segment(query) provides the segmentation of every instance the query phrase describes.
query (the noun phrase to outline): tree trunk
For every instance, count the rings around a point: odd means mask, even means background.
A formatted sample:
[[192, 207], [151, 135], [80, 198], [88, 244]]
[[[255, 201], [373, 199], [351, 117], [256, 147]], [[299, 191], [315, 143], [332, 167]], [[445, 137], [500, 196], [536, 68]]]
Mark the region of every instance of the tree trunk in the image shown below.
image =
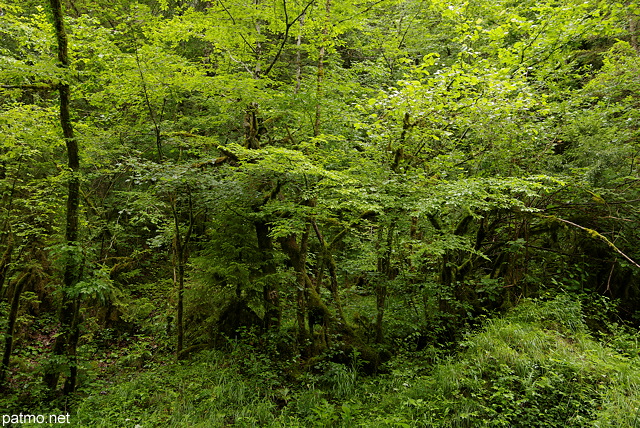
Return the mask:
[[137, 48], [136, 49], [135, 53], [136, 55], [136, 62], [141, 80], [142, 92], [147, 108], [149, 112], [149, 116], [154, 126], [154, 132], [157, 154], [159, 163], [161, 163], [163, 159], [162, 142], [162, 134], [160, 124], [162, 120], [163, 113], [166, 102], [166, 97], [163, 101], [163, 105], [159, 115], [154, 114], [154, 110], [151, 104], [146, 82], [140, 61]]
[[[262, 260], [261, 272], [263, 276], [269, 277], [277, 273], [277, 268], [273, 259], [273, 243], [269, 234], [270, 230], [269, 225], [265, 222], [261, 220], [254, 222], [258, 247]], [[263, 298], [266, 309], [265, 311], [264, 322], [266, 328], [279, 328], [281, 324], [281, 310], [278, 290], [270, 278], [266, 278], [263, 293]]]
[[[331, 246], [327, 244], [316, 223], [313, 219], [311, 222], [322, 249], [322, 257], [320, 263], [320, 270], [317, 276], [316, 282], [319, 288], [321, 281], [323, 268], [326, 262], [329, 273], [330, 284], [328, 288], [331, 292], [338, 316], [339, 321], [345, 326], [348, 326], [343, 311], [338, 287], [337, 274], [337, 268], [335, 260], [331, 252]], [[343, 235], [342, 231], [337, 238], [338, 239]]]
[[303, 13], [300, 18], [299, 22], [300, 32], [297, 37], [296, 44], [296, 58], [295, 62], [296, 66], [296, 83], [294, 91], [294, 94], [297, 94], [299, 92], [301, 85], [302, 72], [301, 59], [302, 29], [303, 30], [305, 18], [306, 13]]
[[[68, 183], [68, 193], [66, 209], [66, 229], [65, 238], [68, 248], [64, 271], [64, 291], [62, 295], [60, 322], [60, 330], [53, 347], [54, 360], [59, 361], [60, 357], [68, 356], [72, 374], [65, 388], [65, 392], [75, 390], [75, 340], [71, 340], [77, 334], [78, 322], [78, 302], [69, 298], [67, 291], [76, 284], [79, 276], [81, 261], [77, 244], [78, 234], [80, 184], [79, 175], [79, 155], [77, 142], [75, 138], [70, 117], [70, 88], [68, 83], [61, 83], [58, 87], [60, 102], [60, 123], [67, 148], [68, 164], [71, 173]], [[63, 68], [68, 68], [69, 63], [67, 36], [64, 26], [62, 5], [61, 0], [50, 0], [53, 24], [55, 29], [58, 51], [58, 60]], [[61, 372], [61, 367], [56, 362], [45, 368], [44, 381], [51, 392], [56, 388]]]
[[77, 383], [78, 372], [77, 361], [77, 345], [80, 334], [79, 328], [80, 320], [80, 299], [77, 297], [73, 299], [71, 306], [73, 316], [71, 320], [69, 339], [67, 346], [67, 356], [70, 362], [69, 365], [69, 375], [65, 382], [63, 389], [63, 393], [66, 395], [75, 392]]
[[179, 358], [184, 347], [184, 289], [185, 267], [188, 260], [188, 246], [191, 236], [194, 222], [193, 215], [193, 205], [190, 187], [187, 185], [188, 209], [188, 215], [189, 221], [187, 230], [183, 236], [180, 230], [180, 220], [177, 200], [172, 197], [171, 208], [174, 221], [175, 234], [174, 237], [174, 283], [177, 283], [177, 308], [176, 321], [177, 337], [176, 354]]
[[[387, 231], [385, 246], [378, 257], [377, 268], [379, 273], [375, 289], [377, 314], [376, 313], [375, 340], [376, 343], [382, 343], [384, 338], [384, 334], [382, 325], [385, 311], [387, 292], [387, 281], [391, 280], [394, 276], [391, 267], [391, 260], [394, 226], [390, 225]], [[379, 242], [383, 239], [383, 229], [381, 228], [379, 236]]]
[[639, 42], [640, 32], [640, 16], [633, 10], [634, 2], [632, 1], [626, 1], [625, 4], [627, 8], [628, 12], [628, 19], [629, 33], [630, 43], [633, 48], [640, 54], [640, 46]]
[[243, 124], [245, 129], [245, 147], [252, 149], [260, 149], [260, 142], [261, 134], [265, 131], [261, 125], [261, 121], [258, 110], [258, 104], [254, 102], [249, 104], [246, 111]]
[[638, 39], [640, 36], [640, 16], [636, 15], [632, 15], [629, 19], [630, 39], [630, 43], [635, 49], [640, 54], [640, 45]]
[[30, 271], [26, 271], [18, 278], [14, 286], [14, 291], [11, 301], [11, 305], [8, 320], [7, 329], [5, 335], [5, 343], [2, 361], [0, 368], [0, 390], [5, 390], [6, 379], [13, 347], [14, 332], [19, 306], [20, 297], [27, 281], [30, 275]]
[[[183, 349], [184, 343], [184, 317], [183, 313], [184, 301], [184, 266], [179, 260], [178, 265], [178, 271], [177, 276], [178, 276], [177, 299], [177, 343], [176, 352], [179, 356]], [[180, 256], [177, 257], [180, 259]]]
[[326, 0], [325, 8], [326, 16], [326, 22], [322, 32], [323, 36], [319, 53], [317, 69], [317, 82], [316, 99], [317, 97], [316, 105], [315, 118], [313, 130], [314, 136], [318, 136], [321, 131], [321, 100], [323, 96], [324, 74], [326, 47], [328, 40], [328, 31], [330, 18], [331, 4], [331, 0]]
[[4, 287], [8, 271], [11, 264], [13, 252], [13, 237], [10, 231], [7, 231], [6, 248], [0, 260], [0, 300], [4, 297], [5, 291]]
[[[315, 339], [313, 332], [313, 327], [318, 324], [326, 331], [333, 322], [333, 317], [327, 307], [322, 301], [318, 291], [309, 277], [306, 271], [306, 243], [308, 239], [308, 228], [301, 240], [300, 246], [298, 244], [295, 235], [291, 235], [285, 238], [280, 238], [280, 243], [283, 251], [288, 257], [293, 267], [297, 274], [299, 283], [298, 304], [302, 303], [301, 299], [306, 297], [306, 310], [309, 327], [309, 333], [316, 346]], [[303, 318], [304, 314], [297, 313], [299, 333], [300, 338], [308, 337]]]
[[22, 154], [19, 158], [19, 168], [13, 180], [10, 192], [9, 191], [8, 200], [5, 205], [6, 215], [3, 225], [0, 237], [0, 244], [5, 245], [5, 250], [0, 260], [0, 301], [4, 296], [5, 291], [4, 287], [7, 276], [12, 260], [14, 245], [14, 240], [11, 228], [11, 215], [18, 178], [22, 170]]

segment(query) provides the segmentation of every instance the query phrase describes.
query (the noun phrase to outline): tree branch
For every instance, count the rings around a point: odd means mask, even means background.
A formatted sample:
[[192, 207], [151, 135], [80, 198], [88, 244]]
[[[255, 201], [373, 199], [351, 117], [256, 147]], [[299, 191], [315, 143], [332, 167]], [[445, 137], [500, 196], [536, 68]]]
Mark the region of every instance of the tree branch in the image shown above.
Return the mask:
[[283, 6], [285, 18], [285, 32], [281, 43], [277, 52], [272, 61], [265, 71], [263, 75], [267, 76], [272, 69], [276, 63], [280, 56], [284, 46], [286, 43], [290, 29], [306, 12], [309, 7], [315, 2], [315, 0], [311, 0], [303, 9], [298, 16], [289, 23], [288, 20], [288, 15], [286, 3], [286, 0], [283, 0]]
[[568, 224], [583, 230], [587, 232], [591, 237], [598, 238], [607, 244], [608, 246], [619, 254], [636, 267], [640, 269], [640, 265], [624, 253], [612, 242], [606, 237], [595, 230], [588, 228], [567, 220], [558, 217], [545, 215], [540, 215], [540, 216]]

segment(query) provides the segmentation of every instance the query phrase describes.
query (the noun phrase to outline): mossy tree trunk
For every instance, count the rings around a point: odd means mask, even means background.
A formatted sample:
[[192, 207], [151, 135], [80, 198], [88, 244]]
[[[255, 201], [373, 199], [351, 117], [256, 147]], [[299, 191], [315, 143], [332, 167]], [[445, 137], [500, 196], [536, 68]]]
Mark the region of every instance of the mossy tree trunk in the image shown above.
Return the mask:
[[[635, 50], [640, 54], [640, 45], [639, 41], [640, 37], [640, 15], [639, 15], [633, 11], [629, 13], [628, 22], [629, 31], [630, 43]], [[627, 5], [631, 11], [632, 2], [628, 2]]]
[[170, 204], [174, 225], [174, 234], [173, 245], [174, 255], [173, 259], [174, 273], [174, 282], [177, 289], [177, 306], [176, 323], [177, 335], [176, 356], [181, 357], [184, 346], [184, 295], [185, 267], [189, 257], [188, 247], [192, 234], [194, 222], [194, 213], [191, 189], [188, 185], [186, 189], [187, 199], [187, 209], [188, 223], [186, 231], [183, 233], [180, 226], [180, 213], [179, 204], [175, 195], [170, 195]]
[[385, 237], [385, 228], [381, 227], [379, 231], [379, 244], [383, 242], [383, 247], [379, 248], [379, 252], [377, 262], [377, 269], [378, 273], [375, 286], [376, 306], [375, 343], [382, 343], [384, 339], [383, 324], [388, 289], [387, 284], [388, 281], [394, 279], [394, 275], [391, 264], [391, 260], [393, 240], [393, 236], [395, 229], [394, 225], [392, 224], [387, 227]]
[[275, 285], [271, 277], [277, 273], [277, 267], [273, 258], [273, 242], [270, 235], [270, 228], [267, 222], [260, 220], [254, 222], [257, 240], [258, 249], [262, 258], [261, 263], [261, 272], [266, 278], [265, 284], [263, 290], [263, 297], [265, 308], [264, 324], [266, 328], [279, 328], [281, 324], [281, 316], [282, 316], [278, 289]]
[[[299, 245], [295, 235], [293, 234], [279, 240], [283, 251], [288, 257], [298, 277], [298, 288], [303, 294], [298, 293], [298, 308], [297, 315], [299, 335], [301, 339], [311, 336], [313, 348], [317, 348], [316, 338], [313, 334], [313, 327], [316, 325], [320, 326], [326, 331], [330, 328], [333, 321], [333, 316], [322, 300], [317, 288], [313, 283], [306, 270], [307, 242], [308, 244], [309, 226], [301, 237]], [[309, 332], [307, 332], [304, 322], [304, 314], [306, 313], [309, 326]]]
[[5, 339], [4, 350], [2, 360], [0, 367], [0, 390], [4, 390], [6, 386], [7, 372], [9, 367], [10, 359], [13, 347], [15, 324], [17, 319], [20, 297], [23, 290], [30, 276], [30, 271], [24, 271], [18, 278], [13, 286], [13, 294], [10, 305], [10, 310], [5, 335]]
[[319, 262], [318, 273], [316, 276], [316, 284], [318, 288], [321, 287], [323, 276], [323, 272], [326, 266], [329, 273], [329, 287], [339, 320], [345, 327], [347, 324], [344, 315], [341, 302], [340, 294], [338, 289], [337, 266], [332, 251], [333, 247], [339, 242], [346, 233], [347, 229], [345, 229], [341, 232], [329, 243], [325, 241], [324, 237], [316, 223], [315, 220], [310, 220], [321, 247], [322, 255]]
[[[70, 116], [70, 84], [64, 80], [58, 85], [60, 122], [66, 146], [68, 161], [68, 167], [71, 172], [68, 182], [68, 191], [66, 209], [66, 224], [65, 239], [67, 246], [66, 257], [64, 269], [64, 287], [61, 304], [60, 329], [53, 346], [53, 362], [45, 369], [44, 381], [51, 392], [56, 388], [61, 372], [62, 367], [60, 363], [61, 359], [67, 358], [69, 366], [69, 376], [66, 380], [63, 393], [67, 394], [75, 390], [77, 377], [76, 350], [78, 336], [79, 312], [79, 297], [70, 297], [68, 291], [78, 282], [82, 263], [78, 243], [79, 203], [80, 191], [79, 164], [79, 151]], [[61, 0], [50, 0], [50, 5], [52, 12], [52, 21], [55, 29], [58, 52], [58, 61], [63, 69], [68, 69], [70, 62], [68, 52], [68, 43], [64, 23], [63, 9]]]

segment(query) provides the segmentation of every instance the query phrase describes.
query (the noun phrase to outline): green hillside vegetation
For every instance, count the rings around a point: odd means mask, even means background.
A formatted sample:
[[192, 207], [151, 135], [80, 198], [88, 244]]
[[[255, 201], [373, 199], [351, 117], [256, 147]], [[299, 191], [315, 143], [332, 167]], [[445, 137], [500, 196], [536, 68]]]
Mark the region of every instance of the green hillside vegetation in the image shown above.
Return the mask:
[[633, 1], [589, 0], [378, 0], [355, 2], [340, 0], [0, 0], [0, 418], [16, 427], [15, 415], [67, 415], [74, 426], [203, 426], [615, 427], [639, 427], [637, 387], [640, 281], [640, 7]]
[[294, 377], [298, 367], [257, 349], [250, 339], [232, 343], [230, 352], [206, 351], [186, 363], [156, 361], [143, 373], [123, 374], [93, 387], [93, 393], [77, 408], [77, 422], [84, 426], [180, 426], [365, 427], [525, 427], [538, 426], [561, 427], [637, 427], [640, 416], [640, 359], [637, 338], [620, 331], [610, 336], [617, 342], [606, 345], [595, 340], [588, 332], [580, 303], [561, 296], [551, 301], [525, 301], [504, 317], [487, 321], [486, 326], [468, 336], [455, 353], [445, 356], [432, 349], [404, 353], [390, 361], [377, 376], [367, 376], [358, 369], [362, 362], [356, 354], [348, 365], [323, 362]]

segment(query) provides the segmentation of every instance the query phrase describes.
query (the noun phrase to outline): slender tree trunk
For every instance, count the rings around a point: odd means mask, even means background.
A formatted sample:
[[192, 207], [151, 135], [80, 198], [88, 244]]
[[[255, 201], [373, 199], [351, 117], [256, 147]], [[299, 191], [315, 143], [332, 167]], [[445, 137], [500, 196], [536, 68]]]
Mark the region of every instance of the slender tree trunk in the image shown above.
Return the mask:
[[[254, 74], [254, 78], [259, 78], [262, 72], [262, 63], [261, 65], [262, 57], [262, 44], [259, 40], [261, 33], [262, 25], [262, 21], [258, 18], [255, 23], [255, 29], [258, 36], [258, 41], [256, 41], [254, 53], [255, 53], [255, 60], [256, 58], [255, 67], [253, 72]], [[253, 0], [253, 3], [256, 8], [260, 5], [260, 0]]]
[[69, 338], [67, 346], [67, 356], [70, 361], [69, 375], [65, 381], [63, 389], [63, 393], [67, 395], [74, 392], [76, 388], [78, 375], [77, 370], [77, 348], [80, 332], [79, 326], [80, 322], [80, 299], [77, 297], [73, 299], [71, 305], [72, 311], [72, 315]]
[[306, 271], [305, 264], [306, 257], [304, 245], [298, 245], [295, 235], [291, 235], [285, 238], [280, 238], [280, 243], [283, 251], [288, 257], [297, 275], [298, 281], [297, 306], [296, 316], [298, 325], [298, 335], [301, 340], [309, 336], [305, 324], [305, 310], [307, 306], [308, 299], [308, 295], [313, 287], [312, 283]]
[[[265, 222], [261, 220], [254, 222], [258, 247], [262, 260], [261, 273], [268, 277], [273, 275], [277, 272], [277, 268], [273, 259], [273, 243], [270, 234], [270, 226]], [[263, 290], [263, 298], [266, 308], [264, 322], [266, 328], [279, 328], [281, 324], [281, 311], [279, 295], [278, 291], [271, 278], [267, 278]]]
[[5, 244], [6, 246], [5, 250], [0, 259], [0, 300], [4, 297], [5, 291], [5, 287], [4, 287], [8, 271], [11, 264], [12, 257], [14, 244], [12, 235], [10, 231], [7, 231], [7, 236]]
[[640, 46], [639, 42], [640, 32], [640, 16], [638, 15], [632, 14], [629, 19], [630, 40], [630, 44], [634, 47], [636, 51], [640, 54]]
[[177, 339], [176, 354], [179, 359], [181, 357], [181, 353], [184, 348], [184, 290], [185, 266], [188, 260], [188, 246], [191, 236], [194, 222], [192, 197], [190, 188], [187, 186], [188, 206], [188, 213], [189, 221], [187, 229], [184, 235], [180, 232], [180, 222], [178, 204], [177, 200], [173, 199], [171, 203], [171, 208], [174, 221], [175, 234], [174, 237], [174, 273], [174, 281], [177, 282], [177, 310], [176, 319]]
[[10, 191], [8, 196], [8, 200], [5, 205], [6, 207], [6, 214], [1, 233], [0, 240], [0, 244], [5, 245], [5, 249], [0, 260], [0, 301], [4, 296], [4, 287], [7, 275], [12, 259], [14, 247], [14, 243], [13, 234], [11, 228], [11, 216], [13, 205], [15, 192], [18, 178], [22, 170], [22, 153], [18, 159], [19, 167], [14, 177]]
[[305, 322], [305, 310], [306, 306], [305, 289], [306, 284], [299, 274], [298, 276], [298, 284], [296, 296], [296, 320], [298, 332], [298, 339], [301, 344], [303, 339], [307, 338], [308, 335]]
[[301, 62], [301, 50], [302, 36], [302, 32], [304, 25], [305, 17], [306, 13], [303, 13], [300, 18], [299, 23], [300, 31], [297, 37], [296, 44], [296, 62], [295, 60], [296, 68], [296, 84], [294, 92], [296, 95], [299, 91], [301, 86], [302, 71]]
[[158, 162], [162, 162], [163, 158], [162, 141], [161, 121], [164, 114], [164, 110], [166, 103], [166, 97], [163, 101], [163, 104], [158, 117], [154, 112], [149, 95], [146, 82], [139, 57], [137, 47], [135, 52], [136, 56], [136, 64], [137, 64], [142, 86], [142, 92], [147, 108], [149, 112], [149, 116], [154, 126], [154, 133], [158, 158]]
[[[331, 313], [323, 302], [317, 290], [306, 271], [306, 259], [309, 228], [307, 228], [298, 245], [295, 235], [291, 235], [285, 238], [280, 238], [280, 243], [283, 251], [288, 257], [298, 277], [299, 285], [298, 302], [299, 306], [297, 316], [300, 339], [309, 338], [304, 323], [304, 313], [300, 306], [303, 302], [306, 303], [306, 310], [311, 338], [314, 341], [313, 346], [318, 344], [314, 342], [316, 338], [313, 334], [313, 325], [319, 325], [326, 331], [334, 321]], [[326, 341], [326, 336], [321, 339]]]
[[[179, 260], [178, 265], [178, 276], [177, 299], [177, 344], [176, 351], [178, 356], [182, 352], [184, 345], [184, 276], [184, 265]], [[179, 253], [182, 250], [178, 250]]]
[[31, 271], [25, 271], [20, 276], [15, 283], [10, 309], [7, 328], [5, 335], [5, 342], [2, 362], [0, 366], [0, 390], [5, 390], [6, 379], [13, 347], [14, 332], [19, 306], [20, 297]]
[[331, 0], [326, 0], [325, 6], [326, 20], [323, 30], [323, 37], [319, 53], [317, 69], [317, 86], [316, 95], [317, 99], [316, 104], [315, 118], [313, 130], [314, 136], [318, 136], [321, 132], [321, 101], [323, 97], [324, 87], [324, 81], [326, 46], [328, 43], [328, 39], [330, 20]]
[[258, 104], [252, 101], [247, 108], [244, 119], [245, 137], [245, 147], [252, 149], [260, 149], [260, 141], [261, 133], [265, 130], [261, 129], [260, 118], [258, 108]]
[[[384, 336], [383, 328], [382, 327], [388, 290], [387, 289], [387, 281], [393, 279], [393, 273], [391, 267], [391, 259], [393, 239], [394, 226], [390, 225], [387, 231], [386, 241], [377, 262], [378, 276], [375, 289], [376, 297], [376, 305], [377, 309], [375, 331], [375, 339], [376, 343], [382, 343]], [[379, 237], [380, 242], [383, 238], [383, 229], [381, 229]]]
[[[331, 292], [334, 303], [335, 304], [339, 321], [345, 326], [348, 326], [342, 308], [340, 294], [338, 289], [337, 268], [335, 260], [331, 252], [331, 246], [327, 244], [315, 221], [313, 219], [311, 222], [319, 242], [322, 248], [322, 258], [320, 264], [320, 270], [317, 277], [318, 277], [317, 283], [320, 287], [320, 278], [322, 278], [322, 272], [324, 269], [324, 265], [326, 262], [329, 273], [329, 278], [330, 282], [329, 289]], [[339, 237], [343, 234], [340, 232]]]
[[[75, 340], [71, 340], [78, 334], [74, 331], [78, 326], [78, 302], [69, 298], [66, 292], [77, 282], [81, 264], [78, 249], [79, 190], [80, 183], [79, 176], [79, 152], [70, 117], [70, 88], [68, 83], [61, 83], [58, 87], [60, 102], [60, 123], [67, 148], [68, 164], [71, 173], [68, 183], [68, 192], [66, 210], [66, 229], [65, 238], [68, 248], [64, 271], [64, 291], [62, 295], [60, 323], [60, 330], [53, 347], [54, 360], [60, 361], [58, 357], [68, 356], [71, 375], [65, 387], [65, 392], [72, 392], [75, 388], [75, 374], [77, 370], [75, 356]], [[63, 68], [68, 68], [69, 62], [67, 37], [64, 25], [62, 4], [61, 0], [50, 0], [58, 50], [58, 60]], [[44, 380], [48, 387], [52, 392], [56, 387], [61, 373], [61, 369], [56, 362], [45, 369]]]

